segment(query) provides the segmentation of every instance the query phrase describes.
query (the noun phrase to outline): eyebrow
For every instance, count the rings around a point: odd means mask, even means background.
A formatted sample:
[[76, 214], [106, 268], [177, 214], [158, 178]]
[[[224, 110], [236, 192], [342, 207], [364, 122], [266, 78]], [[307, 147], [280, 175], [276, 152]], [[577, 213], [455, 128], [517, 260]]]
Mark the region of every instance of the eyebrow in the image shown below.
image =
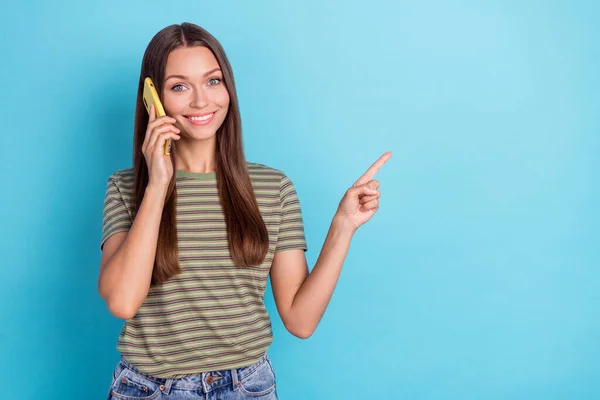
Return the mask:
[[[188, 80], [190, 79], [186, 76], [182, 75], [170, 75], [164, 80], [166, 81], [170, 79], [175, 78], [184, 80]], [[203, 74], [203, 77], [206, 77], [215, 72], [220, 71], [220, 68], [215, 68], [215, 69], [208, 71]]]

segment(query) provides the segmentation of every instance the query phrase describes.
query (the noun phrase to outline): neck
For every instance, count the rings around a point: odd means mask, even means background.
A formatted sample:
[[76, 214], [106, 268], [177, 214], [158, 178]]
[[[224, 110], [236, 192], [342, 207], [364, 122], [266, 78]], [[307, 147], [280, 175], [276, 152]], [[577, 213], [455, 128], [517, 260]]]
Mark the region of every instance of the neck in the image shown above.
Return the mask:
[[217, 165], [216, 162], [216, 136], [210, 138], [205, 140], [190, 140], [186, 141], [183, 137], [178, 141], [171, 145], [176, 145], [176, 151], [174, 152], [175, 166], [177, 170], [199, 173], [207, 173], [216, 172]]

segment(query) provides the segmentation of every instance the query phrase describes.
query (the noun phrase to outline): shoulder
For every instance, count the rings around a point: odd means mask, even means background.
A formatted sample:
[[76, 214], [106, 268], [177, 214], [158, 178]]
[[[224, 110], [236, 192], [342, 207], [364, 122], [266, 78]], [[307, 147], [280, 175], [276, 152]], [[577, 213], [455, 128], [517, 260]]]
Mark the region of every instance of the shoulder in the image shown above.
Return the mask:
[[262, 164], [254, 162], [247, 162], [248, 167], [248, 171], [252, 181], [273, 181], [280, 182], [287, 177], [284, 172], [278, 169]]
[[133, 180], [134, 173], [133, 168], [126, 168], [124, 169], [120, 169], [115, 171], [110, 175], [109, 179], [120, 180]]
[[260, 189], [270, 189], [276, 192], [279, 192], [278, 196], [282, 199], [291, 196], [296, 196], [296, 188], [292, 181], [283, 171], [263, 164], [252, 162], [247, 162], [250, 177], [255, 188], [259, 190], [257, 194], [263, 191]]
[[134, 173], [133, 168], [127, 168], [114, 171], [108, 179], [109, 184], [112, 183], [118, 188], [120, 192], [128, 194], [133, 191], [134, 179]]

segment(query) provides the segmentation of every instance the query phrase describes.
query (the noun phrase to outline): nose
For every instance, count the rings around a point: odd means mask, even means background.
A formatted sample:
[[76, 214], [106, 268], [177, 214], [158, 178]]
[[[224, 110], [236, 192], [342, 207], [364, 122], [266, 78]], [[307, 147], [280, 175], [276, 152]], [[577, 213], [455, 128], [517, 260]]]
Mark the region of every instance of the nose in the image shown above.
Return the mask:
[[196, 89], [193, 93], [190, 106], [196, 108], [203, 108], [208, 105], [208, 99], [206, 93], [201, 89]]

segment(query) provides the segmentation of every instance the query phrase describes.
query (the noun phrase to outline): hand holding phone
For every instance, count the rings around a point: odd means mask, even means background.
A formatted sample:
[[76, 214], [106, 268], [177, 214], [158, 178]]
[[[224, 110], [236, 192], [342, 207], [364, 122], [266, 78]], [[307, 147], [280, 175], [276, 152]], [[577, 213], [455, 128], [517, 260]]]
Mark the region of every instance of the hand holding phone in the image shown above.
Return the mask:
[[[154, 84], [150, 77], [146, 77], [144, 81], [143, 96], [143, 101], [147, 111], [150, 116], [150, 106], [154, 105], [155, 110], [156, 114], [156, 118], [158, 118], [166, 115], [164, 108], [161, 102]], [[170, 149], [171, 143], [170, 139], [165, 141], [164, 150], [164, 155], [170, 155]]]
[[142, 152], [145, 158], [147, 164], [149, 177], [148, 185], [158, 187], [166, 190], [173, 177], [173, 165], [171, 157], [164, 157], [170, 155], [167, 144], [171, 140], [178, 140], [182, 137], [179, 136], [180, 131], [174, 124], [177, 120], [166, 115], [160, 103], [153, 102], [159, 97], [152, 97], [151, 90], [149, 97], [144, 97], [144, 102], [149, 112], [149, 120], [142, 146]]

